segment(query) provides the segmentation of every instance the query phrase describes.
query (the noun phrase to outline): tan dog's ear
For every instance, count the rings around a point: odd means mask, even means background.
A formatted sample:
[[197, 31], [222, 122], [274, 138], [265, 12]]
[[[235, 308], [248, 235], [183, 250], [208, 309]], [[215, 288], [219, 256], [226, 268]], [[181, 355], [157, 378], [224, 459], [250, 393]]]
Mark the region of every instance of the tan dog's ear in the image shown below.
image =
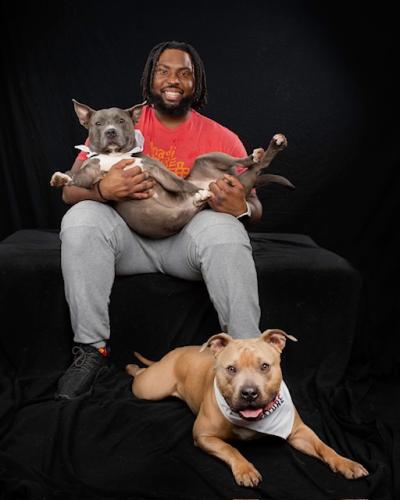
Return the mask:
[[289, 339], [293, 341], [297, 342], [297, 338], [284, 332], [283, 330], [277, 329], [268, 329], [261, 334], [260, 340], [264, 341], [271, 344], [281, 353], [285, 347], [286, 343], [286, 339]]
[[214, 355], [217, 355], [222, 349], [226, 347], [227, 344], [233, 340], [232, 337], [227, 334], [223, 333], [222, 333], [211, 336], [204, 344], [203, 344], [200, 350], [200, 352], [204, 351], [208, 347]]
[[125, 110], [125, 111], [129, 113], [135, 125], [139, 120], [142, 112], [143, 107], [146, 105], [147, 101], [145, 101], [143, 102]]
[[94, 110], [88, 106], [80, 103], [74, 99], [72, 99], [75, 111], [79, 119], [81, 125], [82, 125], [86, 128], [88, 128], [88, 123], [91, 116], [95, 111], [96, 110]]

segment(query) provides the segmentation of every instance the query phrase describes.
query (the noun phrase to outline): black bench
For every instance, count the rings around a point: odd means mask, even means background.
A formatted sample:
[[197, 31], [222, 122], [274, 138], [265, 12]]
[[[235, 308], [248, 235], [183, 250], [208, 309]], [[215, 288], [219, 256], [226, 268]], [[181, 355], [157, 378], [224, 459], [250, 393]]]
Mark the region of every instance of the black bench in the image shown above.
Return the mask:
[[[325, 370], [333, 379], [341, 374], [347, 363], [354, 335], [360, 288], [360, 275], [346, 260], [319, 246], [308, 236], [296, 234], [251, 233], [251, 238], [259, 283], [262, 328], [281, 328], [296, 336], [300, 342], [289, 349], [284, 359], [290, 373], [295, 366], [295, 377], [319, 367], [323, 360]], [[57, 231], [21, 230], [0, 242], [0, 293], [4, 322], [9, 325], [5, 333], [6, 342], [2, 346], [13, 366], [21, 366], [26, 356], [31, 367], [39, 352], [41, 360], [37, 367], [46, 370], [61, 369], [69, 360], [72, 335], [60, 268], [60, 243]], [[140, 350], [150, 356], [159, 357], [175, 346], [202, 342], [219, 330], [217, 317], [203, 283], [185, 281], [161, 274], [149, 274], [116, 278], [110, 302], [113, 359], [119, 367], [129, 361], [133, 350]], [[300, 365], [294, 360], [299, 357], [303, 360]]]

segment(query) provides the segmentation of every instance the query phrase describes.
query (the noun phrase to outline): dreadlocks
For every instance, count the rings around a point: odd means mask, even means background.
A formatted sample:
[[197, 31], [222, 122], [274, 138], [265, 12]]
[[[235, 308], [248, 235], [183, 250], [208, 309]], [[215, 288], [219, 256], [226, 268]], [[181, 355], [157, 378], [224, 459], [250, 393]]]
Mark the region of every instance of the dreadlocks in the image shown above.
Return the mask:
[[194, 79], [195, 87], [191, 107], [196, 110], [201, 109], [207, 102], [207, 89], [204, 65], [197, 51], [189, 43], [174, 41], [158, 43], [150, 52], [146, 62], [141, 80], [141, 85], [143, 98], [149, 102], [152, 103], [151, 88], [156, 64], [162, 52], [166, 49], [177, 49], [186, 52], [190, 55], [194, 69]]

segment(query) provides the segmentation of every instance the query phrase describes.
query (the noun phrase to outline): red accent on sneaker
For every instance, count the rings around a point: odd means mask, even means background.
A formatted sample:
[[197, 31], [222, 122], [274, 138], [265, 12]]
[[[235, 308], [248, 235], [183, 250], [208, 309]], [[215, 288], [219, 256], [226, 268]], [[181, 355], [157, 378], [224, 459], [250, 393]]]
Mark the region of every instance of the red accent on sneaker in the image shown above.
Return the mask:
[[100, 347], [99, 349], [98, 347], [98, 352], [104, 357], [108, 357], [109, 353], [107, 347]]

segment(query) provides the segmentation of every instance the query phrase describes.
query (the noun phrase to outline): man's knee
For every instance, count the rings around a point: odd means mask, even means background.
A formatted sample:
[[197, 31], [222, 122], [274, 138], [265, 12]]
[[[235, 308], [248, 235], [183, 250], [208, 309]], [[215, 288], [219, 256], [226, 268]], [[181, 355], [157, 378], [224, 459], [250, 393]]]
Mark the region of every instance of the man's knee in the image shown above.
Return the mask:
[[113, 208], [108, 205], [89, 200], [82, 201], [74, 205], [67, 211], [62, 220], [61, 227], [61, 233], [66, 229], [74, 227], [103, 227], [108, 224], [113, 222], [117, 215]]
[[226, 245], [239, 246], [251, 250], [250, 240], [247, 232], [242, 223], [232, 216], [228, 214], [221, 213], [210, 210], [204, 210], [195, 216], [188, 226], [188, 230], [192, 238], [202, 247], [210, 247], [221, 245]]
[[[88, 253], [99, 252], [100, 248], [118, 248], [120, 239], [118, 234], [126, 230], [123, 226], [127, 226], [114, 209], [110, 206], [93, 201], [87, 200], [78, 203], [69, 209], [63, 218], [61, 225], [60, 237], [62, 244], [62, 257], [73, 256], [77, 258]], [[116, 230], [120, 227], [120, 231]]]

